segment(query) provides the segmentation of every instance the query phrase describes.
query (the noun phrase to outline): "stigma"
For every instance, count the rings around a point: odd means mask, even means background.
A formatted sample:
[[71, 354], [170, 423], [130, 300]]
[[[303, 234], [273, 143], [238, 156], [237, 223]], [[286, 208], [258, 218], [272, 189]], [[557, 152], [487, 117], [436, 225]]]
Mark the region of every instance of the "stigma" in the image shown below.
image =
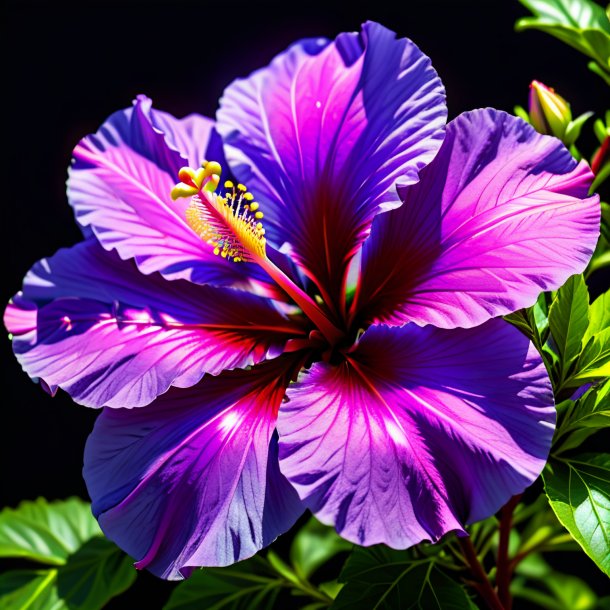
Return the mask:
[[235, 262], [252, 262], [266, 257], [265, 244], [265, 230], [261, 221], [264, 216], [253, 196], [242, 183], [236, 185], [230, 180], [224, 181], [224, 190], [222, 194], [216, 192], [220, 184], [221, 166], [215, 161], [205, 162], [196, 170], [186, 166], [179, 170], [178, 177], [180, 181], [171, 191], [172, 200], [190, 197], [190, 202], [185, 214], [186, 222], [196, 234], [213, 248], [213, 253]]

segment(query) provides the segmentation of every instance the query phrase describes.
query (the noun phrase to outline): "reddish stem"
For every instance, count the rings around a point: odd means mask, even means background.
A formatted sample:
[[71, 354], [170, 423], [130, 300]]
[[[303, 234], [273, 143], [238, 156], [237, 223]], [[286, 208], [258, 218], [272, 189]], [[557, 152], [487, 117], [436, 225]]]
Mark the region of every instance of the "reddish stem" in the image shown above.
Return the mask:
[[594, 174], [597, 175], [603, 164], [608, 155], [610, 146], [610, 136], [606, 136], [602, 143], [600, 147], [595, 154], [592, 160], [591, 165], [591, 169]]
[[497, 562], [497, 571], [496, 580], [499, 598], [506, 610], [510, 610], [512, 606], [512, 597], [510, 591], [510, 585], [512, 573], [512, 567], [509, 558], [509, 544], [513, 513], [521, 498], [521, 494], [513, 496], [501, 510], [499, 529], [499, 540]]
[[506, 610], [499, 598], [496, 592], [491, 585], [490, 581], [479, 560], [475, 549], [470, 537], [459, 537], [458, 541], [460, 545], [471, 572], [476, 582], [476, 587], [481, 596], [490, 610]]

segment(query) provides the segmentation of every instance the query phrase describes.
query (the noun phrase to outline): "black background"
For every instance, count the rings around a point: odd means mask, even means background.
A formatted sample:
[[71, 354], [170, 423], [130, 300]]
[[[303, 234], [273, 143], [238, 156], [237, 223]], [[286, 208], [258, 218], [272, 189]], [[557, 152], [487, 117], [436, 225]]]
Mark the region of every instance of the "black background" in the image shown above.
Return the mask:
[[[19, 288], [23, 275], [35, 261], [79, 240], [80, 235], [65, 199], [65, 179], [72, 148], [82, 136], [94, 131], [111, 112], [128, 105], [139, 92], [151, 96], [156, 107], [181, 116], [195, 111], [213, 117], [221, 90], [234, 79], [268, 63], [272, 57], [298, 38], [314, 36], [334, 37], [338, 32], [358, 29], [360, 23], [370, 18], [414, 40], [431, 59], [446, 86], [450, 118], [473, 107], [491, 106], [510, 111], [516, 103], [527, 105], [528, 84], [534, 78], [553, 86], [571, 102], [575, 115], [590, 109], [602, 113], [608, 92], [601, 79], [587, 70], [585, 58], [549, 36], [536, 32], [514, 33], [514, 21], [528, 12], [515, 0], [389, 1], [344, 2], [289, 0], [285, 2], [182, 1], [66, 2], [10, 1], [3, 7], [4, 83], [2, 209], [3, 242], [7, 247], [1, 285], [3, 303]], [[76, 405], [61, 393], [52, 399], [28, 379], [12, 356], [8, 339], [1, 342], [4, 392], [0, 414], [0, 505], [16, 505], [19, 501], [38, 497], [63, 498], [74, 494], [87, 497], [81, 474], [83, 445], [97, 413]], [[113, 602], [112, 608], [159, 608], [171, 587], [146, 574], [131, 593]], [[605, 581], [585, 556], [566, 569], [581, 573], [601, 589]], [[585, 149], [590, 150], [595, 140], [589, 135], [584, 138]]]

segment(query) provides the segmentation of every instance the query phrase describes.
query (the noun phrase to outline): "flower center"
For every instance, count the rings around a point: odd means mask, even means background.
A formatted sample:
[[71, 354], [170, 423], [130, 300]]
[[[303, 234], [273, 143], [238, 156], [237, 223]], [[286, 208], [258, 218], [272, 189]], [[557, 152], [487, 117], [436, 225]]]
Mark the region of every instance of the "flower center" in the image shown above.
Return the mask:
[[265, 230], [261, 221], [264, 216], [253, 196], [242, 183], [235, 185], [228, 180], [224, 184], [226, 191], [223, 195], [215, 193], [220, 180], [221, 166], [216, 162], [204, 162], [198, 171], [186, 166], [179, 171], [180, 182], [171, 190], [171, 197], [175, 200], [181, 197], [192, 197], [185, 214], [187, 223], [201, 238], [212, 246], [215, 254], [236, 262], [253, 262], [266, 256], [265, 247]]
[[331, 321], [317, 303], [267, 257], [265, 231], [261, 222], [263, 215], [253, 196], [242, 183], [236, 186], [230, 181], [226, 181], [224, 186], [227, 190], [223, 196], [215, 192], [220, 182], [221, 166], [216, 161], [202, 162], [202, 167], [196, 170], [189, 167], [180, 168], [178, 176], [181, 181], [170, 191], [173, 200], [184, 197], [191, 199], [185, 214], [187, 223], [203, 240], [211, 245], [215, 254], [236, 262], [256, 262], [294, 300], [304, 313], [318, 328], [332, 346], [342, 339], [343, 334]]

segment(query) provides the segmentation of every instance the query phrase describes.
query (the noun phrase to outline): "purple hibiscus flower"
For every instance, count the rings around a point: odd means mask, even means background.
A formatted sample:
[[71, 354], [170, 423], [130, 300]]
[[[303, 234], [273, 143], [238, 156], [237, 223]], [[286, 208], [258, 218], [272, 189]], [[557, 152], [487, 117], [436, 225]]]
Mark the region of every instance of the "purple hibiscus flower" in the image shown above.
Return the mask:
[[34, 265], [4, 316], [21, 366], [51, 392], [61, 387], [82, 405], [104, 408], [86, 446], [84, 475], [101, 528], [142, 566], [165, 578], [180, 578], [197, 566], [223, 566], [250, 556], [290, 527], [306, 507], [350, 541], [402, 548], [454, 531], [463, 536], [465, 523], [485, 518], [538, 477], [548, 455], [555, 421], [553, 395], [541, 358], [525, 337], [498, 317], [533, 303], [540, 291], [554, 289], [585, 267], [598, 237], [599, 199], [587, 195], [593, 177], [586, 163], [577, 164], [559, 140], [538, 134], [522, 120], [493, 109], [474, 110], [447, 122], [443, 87], [429, 60], [413, 43], [371, 22], [358, 33], [341, 34], [336, 40], [302, 40], [247, 79], [235, 81], [225, 92], [215, 121], [194, 114], [181, 120], [153, 109], [145, 96], [110, 117], [99, 130], [76, 145], [67, 192], [86, 239]]

